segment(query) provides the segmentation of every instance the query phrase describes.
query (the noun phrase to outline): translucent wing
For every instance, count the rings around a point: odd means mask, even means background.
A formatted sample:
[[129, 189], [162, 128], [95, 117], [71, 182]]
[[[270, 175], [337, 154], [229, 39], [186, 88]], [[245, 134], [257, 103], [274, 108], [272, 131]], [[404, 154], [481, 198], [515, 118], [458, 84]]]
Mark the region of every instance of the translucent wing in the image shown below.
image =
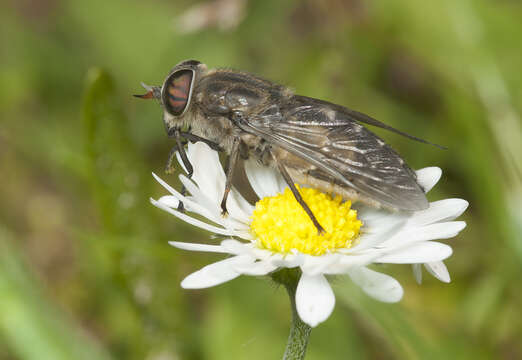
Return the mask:
[[[238, 125], [245, 131], [261, 137], [271, 144], [279, 147], [304, 160], [310, 165], [307, 174], [320, 179], [331, 181], [340, 186], [350, 187], [385, 206], [405, 210], [418, 210], [428, 208], [428, 203], [423, 190], [417, 182], [415, 174], [395, 151], [374, 134], [355, 121], [349, 110], [340, 106], [305, 97], [294, 96], [290, 101], [280, 106], [274, 105], [264, 112], [240, 121]], [[284, 165], [290, 166], [294, 164], [288, 163]]]

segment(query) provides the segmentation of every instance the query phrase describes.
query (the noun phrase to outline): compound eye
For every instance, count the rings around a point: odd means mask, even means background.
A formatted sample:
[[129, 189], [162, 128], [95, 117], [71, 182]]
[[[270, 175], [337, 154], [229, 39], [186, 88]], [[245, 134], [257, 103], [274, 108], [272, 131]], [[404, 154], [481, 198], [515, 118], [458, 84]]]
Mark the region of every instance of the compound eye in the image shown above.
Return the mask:
[[181, 116], [189, 104], [192, 90], [192, 83], [194, 74], [192, 70], [181, 70], [174, 73], [166, 80], [164, 89], [163, 90], [163, 102], [169, 112], [170, 113], [175, 116]]

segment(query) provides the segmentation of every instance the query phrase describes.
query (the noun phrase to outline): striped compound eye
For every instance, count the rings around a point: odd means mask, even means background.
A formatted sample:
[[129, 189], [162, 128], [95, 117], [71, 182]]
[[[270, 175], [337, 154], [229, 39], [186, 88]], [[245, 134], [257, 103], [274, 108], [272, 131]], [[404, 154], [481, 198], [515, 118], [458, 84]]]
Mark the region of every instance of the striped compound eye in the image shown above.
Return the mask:
[[182, 115], [186, 109], [188, 107], [192, 91], [192, 85], [194, 74], [192, 70], [180, 70], [170, 75], [165, 82], [163, 90], [163, 103], [170, 114], [177, 116]]

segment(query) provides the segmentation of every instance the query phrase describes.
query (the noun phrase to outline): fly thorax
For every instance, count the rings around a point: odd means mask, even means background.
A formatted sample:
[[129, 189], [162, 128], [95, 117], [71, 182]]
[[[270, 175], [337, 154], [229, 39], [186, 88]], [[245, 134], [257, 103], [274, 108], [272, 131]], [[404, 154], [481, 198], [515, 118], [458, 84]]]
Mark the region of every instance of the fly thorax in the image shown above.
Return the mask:
[[190, 122], [190, 130], [193, 134], [218, 144], [229, 154], [232, 147], [234, 136], [234, 132], [235, 130], [228, 119], [220, 116], [208, 116], [202, 113], [198, 112], [193, 114], [193, 117]]

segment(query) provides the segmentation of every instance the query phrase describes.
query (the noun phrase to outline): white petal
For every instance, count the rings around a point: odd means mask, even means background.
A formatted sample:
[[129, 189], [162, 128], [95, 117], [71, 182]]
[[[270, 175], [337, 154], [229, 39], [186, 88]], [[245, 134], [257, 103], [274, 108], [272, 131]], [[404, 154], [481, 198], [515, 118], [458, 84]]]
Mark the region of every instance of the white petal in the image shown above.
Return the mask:
[[233, 269], [238, 272], [244, 275], [256, 276], [260, 276], [265, 275], [277, 269], [277, 266], [272, 265], [269, 261], [258, 261], [250, 264], [234, 266]]
[[[199, 205], [196, 208], [192, 203], [187, 203], [188, 208], [191, 212], [194, 207], [194, 211], [225, 227], [230, 228], [245, 230], [249, 229], [249, 217], [253, 208], [250, 204], [249, 205], [233, 187], [227, 200], [227, 208], [229, 212], [227, 217], [223, 217], [221, 213], [221, 198], [217, 204], [216, 199], [208, 197], [207, 194], [203, 193], [193, 182], [184, 175], [180, 175], [180, 180], [192, 196], [191, 202]], [[245, 206], [251, 206], [250, 210]], [[206, 211], [200, 210], [202, 209], [206, 209]]]
[[169, 243], [170, 245], [179, 249], [191, 251], [213, 252], [216, 253], [230, 253], [220, 245], [218, 245], [200, 244], [196, 243], [188, 243], [184, 242], [170, 241]]
[[[225, 185], [225, 174], [221, 165], [217, 152], [213, 150], [206, 144], [202, 142], [198, 142], [194, 144], [189, 143], [187, 154], [192, 164], [196, 164], [199, 166], [194, 166], [194, 173], [191, 179], [197, 184], [197, 188], [184, 176], [180, 176], [180, 179], [194, 197], [196, 197], [196, 201], [204, 206], [208, 209], [218, 213], [213, 215], [220, 215], [220, 204], [223, 196]], [[233, 188], [227, 199], [227, 208], [229, 213], [229, 217], [245, 222], [254, 208], [237, 192]]]
[[200, 190], [212, 199], [215, 203], [219, 203], [221, 200], [223, 195], [225, 184], [225, 174], [219, 160], [218, 153], [210, 148], [208, 145], [202, 142], [188, 143], [187, 155], [194, 169], [194, 173], [192, 178], [198, 186]]
[[372, 220], [380, 218], [390, 213], [391, 212], [387, 211], [370, 206], [367, 205], [361, 202], [352, 202], [352, 208], [356, 210], [357, 210], [357, 216], [362, 219], [363, 218], [367, 221], [372, 221]]
[[417, 177], [417, 181], [422, 188], [423, 188], [426, 193], [430, 191], [436, 184], [440, 179], [442, 174], [442, 170], [437, 167], [428, 167], [416, 171]]
[[357, 252], [377, 246], [393, 237], [396, 234], [400, 232], [406, 223], [409, 215], [409, 213], [399, 212], [393, 212], [383, 209], [376, 209], [366, 205], [360, 203], [354, 204], [353, 208], [357, 210], [359, 219], [363, 222], [362, 232], [358, 243], [351, 248], [347, 253]]
[[280, 254], [274, 254], [271, 258], [271, 263], [275, 266], [283, 268], [294, 268], [300, 266], [304, 263], [304, 257], [300, 254], [288, 254], [284, 256]]
[[452, 255], [452, 248], [448, 245], [436, 242], [428, 241], [427, 242], [415, 243], [413, 245], [402, 248], [375, 259], [375, 262], [384, 263], [410, 264], [417, 263], [423, 263], [440, 261], [445, 259]]
[[367, 225], [362, 219], [363, 223], [362, 233], [359, 239], [359, 242], [347, 251], [347, 253], [358, 252], [370, 248], [377, 247], [393, 238], [395, 234], [396, 235], [402, 234], [402, 233], [406, 220], [402, 219], [404, 220], [391, 221], [385, 224], [381, 227], [377, 227], [373, 228]]
[[176, 157], [178, 162], [182, 168], [185, 173], [189, 173], [188, 172], [184, 164], [180, 154], [179, 151], [176, 151]]
[[177, 194], [178, 192], [162, 179], [157, 175], [153, 172], [152, 171], [152, 175], [157, 182], [161, 185], [168, 191], [172, 194]]
[[237, 191], [235, 188], [232, 188], [227, 199], [226, 203], [228, 214], [224, 221], [230, 220], [239, 220], [242, 224], [250, 223], [250, 215], [252, 214], [254, 207], [247, 202]]
[[250, 216], [254, 210], [254, 206], [253, 206], [233, 187], [230, 193], [229, 192], [229, 197], [227, 201], [227, 208], [231, 217], [237, 218], [243, 221], [249, 221]]
[[274, 196], [278, 193], [282, 192], [286, 186], [286, 184], [280, 173], [271, 167], [261, 165], [254, 159], [250, 159], [245, 162], [245, 171], [248, 179], [253, 189], [260, 198], [271, 196]]
[[[187, 210], [197, 213], [205, 217], [218, 224], [223, 225], [223, 222], [219, 212], [217, 211], [217, 207], [212, 205], [210, 201], [200, 193], [199, 189], [188, 178], [183, 175], [180, 175], [182, 182], [189, 191], [189, 192], [193, 193], [194, 200], [188, 197], [184, 196], [173, 188], [154, 173], [152, 173], [153, 177], [168, 191], [172, 194], [172, 196], [178, 200], [183, 202]], [[162, 197], [157, 201], [173, 208], [177, 208], [177, 206], [170, 206], [175, 204], [174, 200], [170, 198], [165, 199], [167, 202], [161, 200], [167, 197]]]
[[203, 206], [217, 215], [221, 212], [220, 211], [218, 203], [213, 200], [203, 193], [193, 181], [184, 175], [180, 174], [179, 178], [181, 182], [192, 196], [194, 201], [202, 206]]
[[445, 265], [442, 261], [437, 261], [439, 262], [432, 262], [424, 264], [424, 265], [428, 272], [434, 276], [436, 278], [443, 282], [448, 283], [451, 281], [449, 273], [446, 266]]
[[304, 274], [302, 274], [297, 287], [296, 296], [296, 303], [297, 311], [301, 319], [310, 326], [314, 327], [328, 318], [332, 312], [335, 304], [335, 297], [329, 283], [323, 275], [317, 275], [311, 276]]
[[173, 208], [177, 208], [180, 202], [175, 196], [169, 195], [165, 195], [167, 196], [162, 196], [162, 197], [158, 199], [158, 202], [162, 203], [167, 206]]
[[[224, 225], [221, 217], [214, 207], [208, 206], [208, 202], [201, 198], [200, 201], [195, 201], [190, 197], [183, 196], [183, 195], [174, 189], [155, 174], [153, 172], [153, 177], [173, 195], [171, 196], [165, 196], [159, 199], [158, 202], [172, 208], [177, 209], [180, 200], [183, 202], [185, 207], [188, 211], [196, 213], [203, 216], [217, 224]], [[194, 189], [195, 193], [199, 190]], [[194, 183], [190, 185], [195, 187]], [[191, 182], [185, 177], [188, 181], [187, 183]]]
[[314, 256], [303, 254], [304, 262], [300, 267], [301, 267], [302, 272], [312, 276], [317, 274], [324, 273], [328, 268], [332, 266], [339, 261], [342, 256], [341, 254], [327, 254], [319, 256]]
[[234, 266], [249, 263], [247, 262], [253, 263], [255, 259], [245, 256], [235, 256], [206, 266], [188, 276], [181, 282], [181, 286], [186, 289], [198, 289], [212, 287], [231, 280], [241, 275], [241, 274], [234, 270]]
[[421, 284], [422, 282], [422, 265], [420, 264], [413, 264], [412, 267], [413, 274], [415, 279], [418, 284]]
[[227, 199], [227, 206], [228, 214], [227, 218], [223, 218], [221, 214], [221, 203], [224, 191], [225, 183], [219, 192], [220, 196], [214, 196], [217, 189], [208, 190], [208, 185], [204, 185], [207, 189], [196, 186], [192, 180], [183, 175], [180, 175], [180, 180], [194, 198], [194, 201], [202, 205], [214, 214], [214, 217], [220, 217], [225, 222], [231, 219], [236, 220], [244, 224], [250, 222], [249, 218], [253, 210], [253, 206], [248, 203], [237, 191], [235, 188], [232, 188]]
[[256, 259], [267, 260], [271, 259], [274, 255], [272, 251], [265, 249], [260, 248], [253, 244], [249, 252], [252, 256], [256, 258]]
[[239, 241], [235, 239], [226, 239], [221, 242], [221, 247], [227, 251], [229, 253], [238, 255], [241, 254], [251, 254], [252, 244], [250, 243], [244, 243]]
[[408, 221], [407, 226], [421, 226], [437, 222], [453, 220], [459, 216], [465, 211], [469, 204], [466, 200], [460, 199], [446, 199], [430, 203], [429, 208], [427, 209], [415, 212], [412, 217]]
[[165, 211], [166, 211], [184, 221], [190, 224], [205, 230], [218, 234], [229, 236], [235, 236], [240, 234], [232, 230], [225, 229], [214, 226], [201, 221], [191, 217], [185, 214], [168, 207], [161, 203], [153, 199], [150, 199], [151, 203], [156, 206]]
[[391, 303], [400, 301], [403, 295], [403, 290], [399, 282], [390, 276], [371, 270], [365, 267], [361, 267], [359, 268], [355, 268], [349, 271], [349, 275], [353, 282], [362, 288], [362, 290], [370, 296], [379, 301]]
[[252, 241], [256, 240], [255, 239], [253, 235], [248, 231], [235, 230], [233, 235], [231, 236], [235, 236], [245, 240]]
[[403, 224], [407, 220], [411, 213], [391, 211], [384, 209], [374, 209], [368, 206], [361, 204], [354, 204], [353, 208], [357, 210], [357, 214], [359, 219], [363, 222], [365, 228], [369, 231], [374, 232], [379, 231], [386, 228], [394, 228], [399, 224]]
[[400, 246], [416, 242], [440, 239], [447, 239], [456, 236], [461, 230], [465, 228], [466, 223], [462, 221], [450, 221], [452, 222], [437, 223], [419, 227], [408, 228], [402, 231], [392, 238], [380, 245], [383, 247], [387, 247]]
[[337, 262], [330, 265], [324, 271], [325, 274], [335, 275], [336, 274], [344, 274], [348, 273], [351, 269], [365, 266], [371, 264], [374, 260], [380, 256], [379, 252], [372, 251], [362, 254], [347, 254], [342, 256]]

